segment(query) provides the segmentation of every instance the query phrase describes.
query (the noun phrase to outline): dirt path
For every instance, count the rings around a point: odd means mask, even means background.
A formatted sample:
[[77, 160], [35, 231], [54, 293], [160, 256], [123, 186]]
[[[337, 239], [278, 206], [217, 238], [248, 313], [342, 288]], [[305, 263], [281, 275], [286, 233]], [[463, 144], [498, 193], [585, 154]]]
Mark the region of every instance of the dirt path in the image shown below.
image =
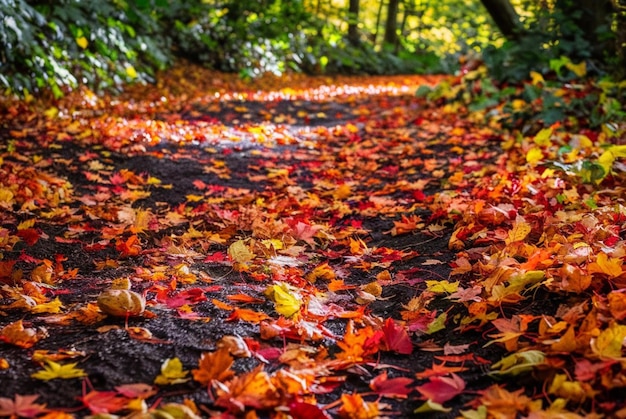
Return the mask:
[[[432, 197], [462, 189], [465, 184], [449, 177], [459, 169], [485, 164], [496, 156], [497, 137], [477, 133], [453, 118], [430, 121], [434, 117], [410, 91], [356, 89], [348, 95], [284, 99], [258, 94], [257, 100], [199, 99], [180, 106], [175, 113], [159, 112], [119, 116], [95, 115], [63, 119], [53, 114], [16, 127], [7, 121], [1, 134], [2, 190], [0, 322], [4, 329], [0, 356], [9, 366], [0, 371], [0, 398], [34, 394], [51, 409], [82, 417], [90, 412], [127, 414], [142, 407], [131, 403], [132, 398], [146, 399], [145, 407], [193, 401], [200, 416], [245, 410], [269, 411], [285, 405], [295, 418], [322, 414], [323, 407], [331, 416], [375, 409], [384, 414], [406, 416], [424, 404], [426, 397], [414, 388], [441, 374], [431, 369], [443, 365], [463, 383], [446, 405], [454, 413], [473, 397], [472, 392], [494, 382], [485, 374], [487, 360], [498, 360], [503, 352], [494, 345], [484, 349], [482, 332], [458, 332], [458, 319], [465, 308], [452, 304], [441, 290], [448, 282], [455, 254], [447, 248], [452, 228], [443, 205]], [[105, 315], [96, 305], [97, 296], [119, 278], [129, 278], [132, 288], [146, 299], [146, 312], [128, 319]], [[195, 377], [202, 354], [218, 354], [226, 336], [236, 379], [247, 376], [248, 384], [226, 379], [210, 386]], [[75, 364], [83, 373], [49, 380], [32, 377], [50, 361], [62, 365]], [[153, 385], [167, 359], [183, 362], [179, 376], [173, 363], [154, 390], [118, 387], [135, 383]], [[341, 395], [353, 395], [354, 407]]]

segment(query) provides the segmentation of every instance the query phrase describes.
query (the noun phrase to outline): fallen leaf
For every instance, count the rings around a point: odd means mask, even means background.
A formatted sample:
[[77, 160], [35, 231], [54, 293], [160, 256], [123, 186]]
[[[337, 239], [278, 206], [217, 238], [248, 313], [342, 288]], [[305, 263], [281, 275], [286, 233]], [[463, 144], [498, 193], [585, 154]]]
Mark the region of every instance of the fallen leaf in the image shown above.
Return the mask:
[[449, 376], [435, 376], [430, 378], [429, 382], [420, 386], [416, 387], [416, 390], [422, 394], [426, 398], [432, 401], [432, 402], [440, 404], [452, 399], [461, 393], [462, 393], [465, 388], [466, 384], [462, 378], [452, 372]]
[[76, 368], [77, 363], [70, 363], [64, 365], [48, 360], [43, 370], [31, 374], [31, 377], [42, 380], [47, 381], [58, 378], [63, 379], [69, 379], [82, 377], [86, 376], [85, 371], [79, 368]]
[[189, 381], [189, 378], [187, 376], [189, 373], [189, 371], [184, 371], [182, 363], [179, 358], [171, 358], [164, 361], [161, 367], [161, 373], [154, 379], [154, 384], [159, 385], [169, 385], [180, 384]]
[[214, 380], [225, 382], [234, 376], [234, 372], [231, 368], [234, 360], [230, 353], [229, 348], [225, 347], [222, 347], [211, 353], [203, 353], [200, 358], [198, 368], [192, 370], [193, 379], [205, 386], [207, 386]]
[[407, 398], [409, 393], [411, 393], [413, 389], [410, 387], [414, 380], [407, 377], [388, 378], [387, 372], [386, 371], [371, 380], [369, 384], [370, 388], [376, 393], [382, 396], [396, 398]]
[[32, 418], [39, 416], [47, 411], [45, 404], [38, 404], [34, 402], [38, 399], [40, 395], [23, 395], [15, 394], [13, 399], [2, 397], [0, 397], [0, 416], [15, 418], [19, 417]]

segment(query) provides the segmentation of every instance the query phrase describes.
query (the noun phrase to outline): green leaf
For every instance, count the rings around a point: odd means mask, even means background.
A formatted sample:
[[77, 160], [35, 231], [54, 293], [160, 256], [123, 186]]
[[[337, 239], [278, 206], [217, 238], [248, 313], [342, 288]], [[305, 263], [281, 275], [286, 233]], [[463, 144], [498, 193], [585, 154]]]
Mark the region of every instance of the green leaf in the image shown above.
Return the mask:
[[419, 407], [413, 411], [415, 412], [413, 413], [423, 413], [442, 412], [446, 413], [451, 411], [452, 409], [451, 408], [447, 408], [442, 405], [438, 403], [433, 402], [433, 401], [429, 399]]
[[445, 323], [447, 319], [447, 313], [443, 312], [432, 322], [428, 325], [426, 332], [426, 333], [431, 334], [441, 330], [445, 329]]
[[489, 375], [509, 375], [516, 376], [523, 373], [530, 372], [535, 367], [544, 363], [545, 355], [543, 352], [536, 350], [529, 350], [527, 351], [512, 354], [503, 358], [492, 366], [492, 371]]

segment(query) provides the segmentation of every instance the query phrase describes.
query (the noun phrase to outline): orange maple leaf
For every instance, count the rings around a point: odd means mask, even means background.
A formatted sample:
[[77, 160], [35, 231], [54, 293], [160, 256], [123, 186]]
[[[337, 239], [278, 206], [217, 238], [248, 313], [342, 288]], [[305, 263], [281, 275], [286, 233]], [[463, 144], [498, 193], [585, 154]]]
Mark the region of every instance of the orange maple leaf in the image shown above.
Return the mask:
[[228, 321], [240, 320], [249, 322], [254, 323], [258, 323], [262, 321], [271, 318], [267, 314], [248, 309], [234, 308], [227, 320]]
[[23, 348], [29, 348], [43, 338], [47, 336], [47, 332], [43, 329], [25, 328], [22, 320], [18, 320], [3, 327], [0, 331], [0, 340], [17, 346]]
[[192, 373], [194, 380], [204, 385], [208, 385], [214, 380], [224, 382], [233, 377], [234, 371], [231, 369], [234, 359], [230, 354], [228, 347], [223, 347], [211, 353], [203, 353], [199, 361], [199, 365], [198, 369], [193, 369]]
[[355, 331], [354, 321], [350, 320], [347, 325], [343, 341], [338, 341], [337, 345], [341, 348], [343, 352], [337, 354], [337, 358], [357, 362], [361, 362], [364, 358], [377, 352], [381, 342], [384, 338], [384, 333], [381, 331], [375, 331], [371, 326], [367, 326]]
[[380, 413], [378, 403], [374, 402], [367, 402], [358, 394], [342, 394], [341, 399], [342, 405], [338, 413], [340, 418], [353, 419], [371, 419], [378, 418]]
[[280, 395], [272, 383], [270, 378], [267, 373], [263, 370], [263, 365], [260, 365], [250, 372], [236, 377], [226, 384], [214, 381], [216, 399], [214, 403], [218, 406], [223, 407], [234, 413], [243, 413], [247, 407], [258, 409], [267, 409], [275, 407], [279, 405], [281, 400]]

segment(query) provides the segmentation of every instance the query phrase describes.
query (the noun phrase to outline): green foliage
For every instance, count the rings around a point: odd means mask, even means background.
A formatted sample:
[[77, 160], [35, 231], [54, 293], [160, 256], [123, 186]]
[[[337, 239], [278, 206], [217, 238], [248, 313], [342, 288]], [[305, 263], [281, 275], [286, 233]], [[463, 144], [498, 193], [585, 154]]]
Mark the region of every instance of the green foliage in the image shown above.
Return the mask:
[[[576, 23], [581, 17], [582, 10], [569, 0], [563, 0], [552, 6], [542, 5], [532, 2], [525, 4], [527, 15], [524, 21], [524, 28], [518, 39], [506, 41], [502, 46], [489, 45], [482, 49], [482, 55], [485, 63], [488, 67], [492, 76], [500, 82], [520, 82], [527, 78], [531, 70], [545, 75], [555, 71], [554, 64], [564, 59], [574, 62], [589, 61], [592, 57], [593, 46], [590, 41], [590, 36]], [[601, 26], [599, 38], [609, 38], [613, 36], [609, 26]], [[575, 76], [570, 73], [571, 78]]]
[[[592, 55], [589, 39], [576, 24], [581, 17], [569, 9], [553, 7], [555, 2], [566, 4], [570, 0], [557, 0], [540, 3], [553, 5], [548, 8], [533, 0], [511, 0], [523, 12], [525, 31], [519, 40], [505, 42], [494, 27], [481, 3], [450, 0], [439, 2], [423, 2], [408, 0], [402, 3], [398, 18], [400, 43], [396, 45], [381, 45], [386, 9], [376, 2], [361, 2], [358, 27], [360, 38], [357, 42], [347, 42], [347, 1], [337, 3], [301, 0], [258, 0], [251, 2], [236, 0], [114, 0], [98, 1], [64, 0], [45, 2], [30, 0], [0, 0], [0, 86], [9, 92], [25, 95], [35, 91], [51, 91], [56, 97], [82, 84], [94, 89], [120, 89], [124, 83], [152, 81], [156, 71], [170, 65], [178, 56], [216, 69], [238, 73], [246, 79], [268, 72], [302, 71], [308, 73], [386, 74], [435, 72], [452, 73], [459, 69], [459, 58], [480, 54], [497, 82], [522, 81], [532, 70], [561, 79], [573, 78], [570, 64], [588, 60]], [[493, 99], [487, 91], [475, 106], [490, 106]], [[561, 118], [555, 110], [548, 120]], [[608, 27], [602, 32], [607, 36], [612, 34]]]
[[96, 88], [111, 88], [132, 80], [149, 80], [155, 68], [161, 68], [167, 64], [170, 57], [162, 52], [163, 38], [156, 37], [157, 28], [148, 8], [142, 10], [133, 3], [113, 2], [87, 2], [72, 0], [32, 5], [23, 0], [0, 0], [0, 9], [5, 25], [0, 26], [0, 40], [2, 44], [1, 84], [14, 91], [23, 93], [48, 88], [57, 97], [62, 95], [64, 90], [82, 84], [87, 84]]

